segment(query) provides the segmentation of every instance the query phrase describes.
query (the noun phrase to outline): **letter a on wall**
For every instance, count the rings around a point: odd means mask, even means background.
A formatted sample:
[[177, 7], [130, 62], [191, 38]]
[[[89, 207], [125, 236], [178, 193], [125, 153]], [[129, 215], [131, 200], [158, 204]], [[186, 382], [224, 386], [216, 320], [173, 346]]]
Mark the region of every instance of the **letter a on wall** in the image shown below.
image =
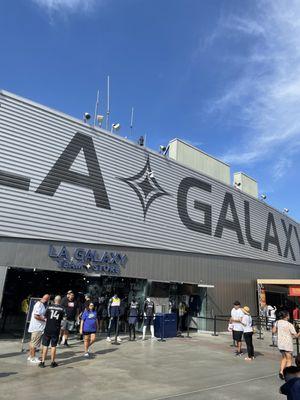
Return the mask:
[[[110, 209], [110, 205], [103, 178], [92, 138], [81, 133], [76, 133], [70, 142], [64, 150], [50, 171], [36, 191], [38, 193], [50, 196], [54, 196], [58, 188], [62, 182], [70, 183], [79, 186], [91, 189], [93, 191], [96, 205], [98, 207], [106, 209]], [[71, 166], [81, 150], [83, 151], [89, 175], [83, 174], [70, 170]]]

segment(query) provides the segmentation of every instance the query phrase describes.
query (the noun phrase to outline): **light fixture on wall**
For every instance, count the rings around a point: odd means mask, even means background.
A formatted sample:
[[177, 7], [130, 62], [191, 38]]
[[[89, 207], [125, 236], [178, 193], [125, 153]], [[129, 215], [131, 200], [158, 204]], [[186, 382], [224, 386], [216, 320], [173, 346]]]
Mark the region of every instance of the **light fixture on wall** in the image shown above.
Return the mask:
[[91, 117], [91, 115], [87, 112], [85, 112], [84, 115], [84, 121], [86, 124], [88, 120], [89, 121]]
[[111, 132], [115, 132], [119, 130], [121, 126], [119, 123], [113, 123], [111, 127]]
[[289, 209], [288, 208], [284, 208], [283, 211], [283, 213], [287, 214], [289, 211]]
[[139, 146], [144, 146], [144, 141], [145, 143], [144, 136], [140, 136], [137, 142]]
[[260, 196], [262, 200], [266, 200], [267, 196], [265, 194], [261, 194]]
[[162, 145], [160, 145], [159, 148], [160, 149], [159, 153], [163, 155], [167, 155], [167, 154], [169, 150], [169, 144], [168, 146]]

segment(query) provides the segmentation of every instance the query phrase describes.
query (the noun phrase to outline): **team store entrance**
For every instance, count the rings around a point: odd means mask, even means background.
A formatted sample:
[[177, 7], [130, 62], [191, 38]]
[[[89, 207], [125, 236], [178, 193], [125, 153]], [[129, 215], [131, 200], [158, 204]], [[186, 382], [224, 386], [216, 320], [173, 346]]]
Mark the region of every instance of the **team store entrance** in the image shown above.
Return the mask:
[[[172, 312], [179, 313], [179, 309], [183, 304], [186, 310], [181, 327], [186, 328], [189, 322], [187, 317], [207, 316], [207, 288], [193, 284], [170, 282], [161, 282], [144, 279], [115, 276], [96, 276], [80, 273], [24, 268], [16, 268], [10, 267], [7, 272], [2, 303], [0, 326], [0, 331], [15, 336], [20, 336], [23, 332], [26, 316], [24, 305], [29, 297], [40, 297], [48, 292], [52, 298], [57, 294], [64, 296], [68, 290], [73, 290], [78, 301], [84, 303], [84, 294], [89, 294], [96, 304], [100, 301], [108, 302], [109, 298], [116, 294], [120, 297], [126, 321], [126, 308], [134, 296], [139, 303], [141, 311], [145, 300], [148, 295], [154, 301], [156, 308], [156, 313], [167, 313]], [[195, 323], [191, 323], [194, 328]]]

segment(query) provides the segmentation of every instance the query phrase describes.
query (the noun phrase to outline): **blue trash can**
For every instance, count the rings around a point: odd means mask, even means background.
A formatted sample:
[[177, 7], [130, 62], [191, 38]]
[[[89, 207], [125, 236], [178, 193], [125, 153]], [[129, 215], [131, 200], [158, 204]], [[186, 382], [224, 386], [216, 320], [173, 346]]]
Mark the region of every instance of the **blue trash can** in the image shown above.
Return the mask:
[[155, 318], [154, 325], [155, 337], [160, 338], [165, 338], [176, 337], [177, 335], [177, 315], [174, 313], [158, 313]]

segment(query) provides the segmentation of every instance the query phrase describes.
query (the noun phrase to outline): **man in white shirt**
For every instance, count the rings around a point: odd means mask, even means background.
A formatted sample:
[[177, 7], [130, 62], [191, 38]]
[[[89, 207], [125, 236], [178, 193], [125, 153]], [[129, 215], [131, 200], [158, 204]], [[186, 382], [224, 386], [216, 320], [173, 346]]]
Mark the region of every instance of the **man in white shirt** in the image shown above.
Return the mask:
[[237, 344], [237, 348], [236, 355], [239, 356], [243, 354], [241, 350], [243, 332], [244, 330], [242, 322], [241, 322], [244, 315], [243, 311], [242, 311], [240, 302], [238, 301], [234, 301], [234, 306], [231, 312], [230, 324], [232, 324], [233, 328], [233, 339]]
[[50, 297], [48, 294], [46, 294], [34, 305], [28, 330], [29, 333], [31, 333], [30, 351], [29, 356], [27, 360], [36, 364], [40, 361], [35, 357], [36, 349], [40, 346], [43, 333], [45, 326], [46, 319], [45, 318], [46, 309], [45, 304], [49, 301]]

